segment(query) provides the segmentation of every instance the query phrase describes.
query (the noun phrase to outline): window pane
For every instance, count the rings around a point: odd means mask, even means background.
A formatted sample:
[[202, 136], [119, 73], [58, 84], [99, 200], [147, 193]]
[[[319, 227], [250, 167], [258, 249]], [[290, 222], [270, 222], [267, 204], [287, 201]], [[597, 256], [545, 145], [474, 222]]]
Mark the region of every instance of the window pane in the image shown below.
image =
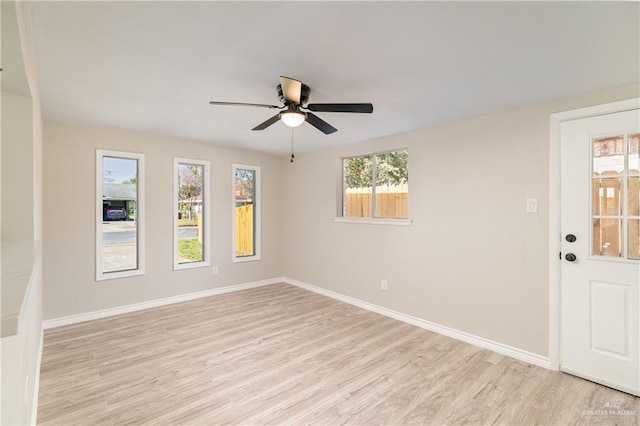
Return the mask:
[[628, 207], [629, 211], [629, 216], [640, 216], [640, 177], [632, 177], [628, 179], [629, 203]]
[[138, 189], [138, 160], [134, 159], [103, 156], [102, 161], [102, 196], [103, 212], [102, 235], [102, 272], [106, 273], [138, 269], [138, 230], [137, 211]]
[[625, 167], [624, 160], [624, 136], [616, 136], [614, 137], [603, 138], [593, 140], [593, 172], [594, 176], [612, 176], [619, 175], [623, 172]]
[[386, 218], [408, 218], [408, 150], [402, 150], [393, 152], [378, 154], [375, 157], [375, 170], [376, 180], [375, 191], [376, 195], [375, 200], [375, 217]]
[[623, 252], [622, 247], [622, 221], [618, 219], [593, 219], [593, 254], [596, 255], [612, 257], [622, 257]]
[[178, 263], [181, 264], [204, 261], [204, 255], [203, 236], [205, 231], [204, 226], [204, 196], [205, 192], [204, 183], [204, 165], [198, 164], [179, 163], [177, 172], [178, 184], [178, 203], [177, 207], [178, 211]]
[[373, 168], [372, 157], [368, 156], [347, 158], [343, 160], [344, 174], [344, 188], [345, 186], [343, 215], [346, 217], [372, 217]]
[[395, 151], [342, 159], [343, 169], [343, 202], [342, 211], [343, 217], [362, 218], [408, 218], [408, 150]]
[[640, 259], [640, 219], [631, 219], [628, 221], [629, 245], [629, 258], [634, 259]]
[[593, 179], [593, 215], [612, 216], [618, 216], [622, 214], [622, 210], [623, 202], [621, 189], [623, 188], [622, 184], [623, 180], [620, 178], [613, 179]]
[[236, 168], [235, 171], [235, 222], [236, 226], [235, 233], [235, 257], [255, 256], [256, 252], [255, 238], [256, 224], [256, 170]]
[[628, 141], [628, 151], [629, 175], [635, 176], [640, 175], [640, 163], [639, 159], [640, 141], [640, 134], [630, 135]]

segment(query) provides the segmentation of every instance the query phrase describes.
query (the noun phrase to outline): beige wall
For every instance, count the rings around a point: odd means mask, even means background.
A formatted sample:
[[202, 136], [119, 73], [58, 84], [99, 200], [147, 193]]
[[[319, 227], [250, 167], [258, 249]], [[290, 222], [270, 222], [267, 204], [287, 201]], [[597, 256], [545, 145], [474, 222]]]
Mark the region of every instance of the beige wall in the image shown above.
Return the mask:
[[34, 146], [33, 103], [31, 98], [11, 93], [2, 92], [2, 195], [2, 242], [29, 241], [34, 239]]
[[[549, 115], [555, 112], [639, 96], [638, 85], [627, 87], [484, 116], [341, 147], [298, 154], [294, 165], [284, 161], [284, 276], [298, 280], [426, 320], [544, 356], [548, 354], [548, 232], [549, 226]], [[410, 180], [409, 213], [413, 223], [411, 227], [388, 226], [334, 222], [336, 191], [336, 159], [342, 157], [408, 146]], [[539, 214], [526, 214], [525, 203], [526, 198], [538, 198]], [[388, 279], [388, 292], [380, 291], [381, 279]]]
[[[44, 122], [44, 320], [58, 318], [236, 284], [278, 277], [282, 275], [282, 168], [280, 158], [251, 151], [217, 148], [207, 144], [109, 128], [84, 127]], [[95, 197], [96, 149], [136, 152], [145, 154], [146, 182], [146, 274], [141, 276], [95, 282]], [[219, 274], [214, 276], [211, 267], [173, 271], [173, 157], [211, 160], [212, 214], [212, 265], [219, 266]], [[233, 163], [261, 166], [262, 188], [262, 261], [232, 263], [232, 189], [231, 168]]]

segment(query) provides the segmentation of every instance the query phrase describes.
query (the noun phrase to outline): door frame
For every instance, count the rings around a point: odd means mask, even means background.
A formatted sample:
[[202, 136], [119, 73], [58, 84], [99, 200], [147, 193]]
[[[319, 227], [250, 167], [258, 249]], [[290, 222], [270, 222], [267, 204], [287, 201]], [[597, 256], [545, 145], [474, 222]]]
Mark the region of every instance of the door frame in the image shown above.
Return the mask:
[[561, 144], [561, 124], [566, 121], [574, 120], [615, 113], [636, 109], [640, 109], [640, 97], [626, 100], [572, 110], [556, 113], [550, 115], [550, 131], [549, 168], [550, 172], [549, 187], [549, 347], [548, 356], [550, 369], [559, 371], [561, 359], [561, 284], [561, 274], [562, 262], [559, 258], [562, 238], [561, 231], [561, 160], [560, 150]]

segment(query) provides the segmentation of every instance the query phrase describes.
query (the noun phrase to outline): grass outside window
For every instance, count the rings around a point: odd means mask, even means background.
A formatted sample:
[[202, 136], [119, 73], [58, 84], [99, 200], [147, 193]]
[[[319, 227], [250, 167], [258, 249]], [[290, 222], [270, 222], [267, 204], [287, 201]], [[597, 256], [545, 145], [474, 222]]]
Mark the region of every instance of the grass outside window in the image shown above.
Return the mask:
[[180, 239], [178, 242], [178, 252], [180, 257], [188, 260], [189, 261], [203, 261], [202, 253], [203, 253], [202, 247], [202, 243], [195, 239]]

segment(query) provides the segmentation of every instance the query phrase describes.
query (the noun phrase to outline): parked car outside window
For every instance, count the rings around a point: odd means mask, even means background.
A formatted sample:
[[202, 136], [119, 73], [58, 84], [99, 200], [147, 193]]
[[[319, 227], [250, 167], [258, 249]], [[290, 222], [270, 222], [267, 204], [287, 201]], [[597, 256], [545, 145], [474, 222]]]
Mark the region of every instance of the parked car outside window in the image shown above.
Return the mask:
[[121, 206], [107, 206], [104, 210], [104, 220], [127, 220], [127, 212], [125, 208]]

